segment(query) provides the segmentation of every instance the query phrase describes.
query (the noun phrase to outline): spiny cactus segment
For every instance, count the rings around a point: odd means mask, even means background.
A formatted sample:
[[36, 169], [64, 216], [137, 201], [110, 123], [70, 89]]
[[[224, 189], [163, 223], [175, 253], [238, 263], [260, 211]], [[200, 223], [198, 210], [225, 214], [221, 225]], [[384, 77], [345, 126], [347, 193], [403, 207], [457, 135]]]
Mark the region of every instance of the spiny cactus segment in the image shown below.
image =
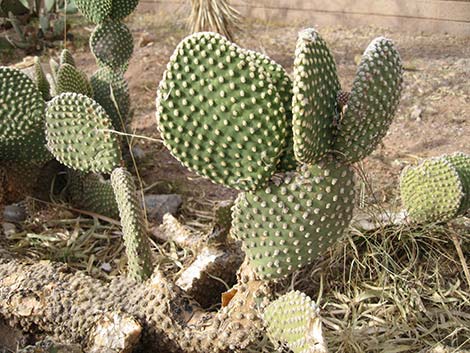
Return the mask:
[[96, 24], [102, 23], [105, 19], [109, 17], [112, 9], [113, 0], [76, 0], [75, 2], [77, 6], [83, 15], [90, 21]]
[[257, 65], [253, 57], [237, 46], [216, 33], [198, 33], [184, 39], [177, 47], [169, 63], [159, 88], [157, 102], [157, 115], [159, 126], [165, 144], [170, 150], [184, 165], [215, 182], [241, 190], [253, 190], [267, 182], [276, 169], [285, 144], [287, 122], [285, 110], [280, 95], [263, 66]]
[[89, 97], [75, 93], [63, 93], [49, 102], [46, 112], [46, 133], [49, 149], [60, 162], [73, 169], [85, 172], [110, 173], [121, 164], [121, 154], [117, 135], [112, 133], [113, 127], [110, 119], [102, 107]]
[[51, 99], [51, 95], [50, 93], [51, 89], [50, 84], [47, 79], [43, 69], [39, 58], [35, 56], [34, 63], [34, 74], [37, 88], [41, 93], [42, 96], [45, 101], [47, 101]]
[[100, 176], [95, 174], [83, 174], [78, 172], [70, 171], [68, 179], [67, 194], [70, 202], [73, 207], [95, 213], [118, 220], [119, 212], [111, 183]]
[[123, 19], [132, 13], [136, 8], [139, 2], [139, 0], [113, 0], [112, 3], [112, 8], [110, 13], [110, 17], [115, 20], [119, 20]]
[[153, 268], [149, 241], [147, 235], [147, 230], [141, 202], [140, 198], [138, 198], [133, 178], [131, 174], [122, 168], [116, 168], [111, 175], [111, 182], [115, 195], [119, 210], [128, 260], [129, 272], [129, 276], [138, 281], [142, 281], [148, 279], [153, 272]]
[[401, 196], [404, 206], [407, 211], [410, 218], [417, 222], [421, 222], [446, 221], [466, 212], [470, 207], [469, 201], [470, 179], [470, 156], [460, 153], [450, 156], [443, 156], [425, 160], [415, 167], [406, 167], [402, 173], [400, 182]]
[[63, 49], [60, 55], [60, 65], [68, 64], [74, 67], [76, 67], [76, 64], [74, 59], [71, 53], [68, 49]]
[[117, 73], [108, 68], [101, 68], [91, 78], [91, 84], [93, 88], [94, 96], [95, 101], [103, 107], [111, 118], [114, 128], [119, 131], [124, 131], [130, 115], [130, 96], [127, 82], [120, 73]]
[[295, 353], [307, 353], [316, 352], [321, 353], [326, 352], [326, 346], [324, 342], [322, 332], [318, 306], [305, 294], [298, 291], [294, 291], [286, 294], [270, 304], [266, 309], [263, 316], [267, 329], [268, 335], [273, 343], [277, 345], [280, 343], [286, 346]]
[[0, 67], [0, 161], [32, 161], [30, 160], [43, 161], [49, 159], [50, 155], [46, 148], [46, 142], [44, 132], [44, 119], [45, 103], [41, 93], [34, 82], [25, 74], [18, 70], [7, 67]]
[[286, 173], [282, 180], [271, 182], [266, 189], [250, 193], [242, 193], [237, 200], [233, 214], [234, 219], [232, 230], [234, 236], [243, 241], [243, 246], [252, 267], [261, 279], [274, 279], [282, 277], [313, 261], [341, 236], [351, 220], [354, 203], [354, 191], [353, 172], [350, 167], [333, 162], [323, 165], [304, 166], [301, 173]]
[[356, 162], [364, 158], [374, 150], [388, 131], [398, 105], [403, 83], [401, 59], [391, 40], [380, 37], [372, 41], [366, 50], [359, 65], [350, 95], [347, 108], [341, 120], [333, 148], [341, 158], [350, 163]]
[[120, 21], [108, 20], [97, 26], [92, 34], [90, 38], [90, 44], [91, 50], [97, 61], [102, 66], [106, 66], [110, 67], [114, 70], [124, 72], [131, 57], [134, 49], [133, 39], [132, 34], [127, 26]]
[[273, 60], [266, 56], [255, 51], [247, 50], [246, 52], [255, 59], [256, 65], [263, 68], [268, 75], [272, 83], [276, 87], [282, 101], [286, 116], [287, 128], [287, 134], [284, 149], [279, 162], [277, 170], [282, 172], [294, 170], [297, 166], [297, 162], [294, 157], [293, 148], [292, 117], [291, 105], [292, 103], [292, 82], [284, 68]]
[[336, 118], [336, 103], [337, 93], [340, 88], [335, 62], [323, 38], [313, 29], [307, 29], [300, 32], [295, 54], [294, 69], [294, 93], [292, 103], [293, 118], [294, 150], [296, 159], [302, 163], [316, 163], [329, 152], [332, 146], [334, 133], [333, 125]]
[[67, 63], [65, 63], [60, 65], [57, 75], [56, 90], [56, 94], [59, 95], [62, 93], [69, 92], [77, 93], [85, 95], [89, 97], [93, 97], [93, 90], [91, 85], [85, 73], [73, 66]]

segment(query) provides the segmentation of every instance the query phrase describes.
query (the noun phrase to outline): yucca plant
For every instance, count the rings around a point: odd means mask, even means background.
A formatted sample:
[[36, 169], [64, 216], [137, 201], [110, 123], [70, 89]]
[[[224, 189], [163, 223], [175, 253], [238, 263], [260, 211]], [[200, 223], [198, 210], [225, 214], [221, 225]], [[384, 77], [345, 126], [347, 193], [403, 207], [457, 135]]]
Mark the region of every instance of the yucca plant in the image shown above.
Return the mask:
[[193, 33], [205, 31], [210, 31], [219, 33], [231, 40], [233, 40], [233, 32], [240, 29], [240, 25], [241, 15], [234, 7], [230, 5], [228, 0], [191, 0], [191, 14], [188, 21], [191, 32]]

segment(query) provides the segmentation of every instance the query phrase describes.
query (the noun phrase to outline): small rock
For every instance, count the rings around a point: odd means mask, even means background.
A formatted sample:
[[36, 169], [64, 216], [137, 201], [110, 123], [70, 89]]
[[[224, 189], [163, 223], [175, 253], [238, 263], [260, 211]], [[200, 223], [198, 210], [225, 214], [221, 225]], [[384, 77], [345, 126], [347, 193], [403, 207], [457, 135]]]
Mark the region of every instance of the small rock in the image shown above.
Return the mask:
[[162, 195], [158, 195], [150, 194], [145, 196], [145, 204], [147, 212], [148, 217], [150, 221], [155, 221], [160, 224], [163, 220], [163, 216], [168, 213], [174, 216], [182, 203], [182, 199], [181, 195], [174, 194]]
[[2, 225], [5, 236], [9, 236], [16, 233], [17, 230], [15, 225], [12, 223], [4, 222]]
[[138, 41], [138, 46], [140, 47], [144, 47], [150, 45], [156, 41], [156, 36], [151, 34], [147, 32], [143, 32]]
[[411, 108], [411, 115], [410, 113], [411, 119], [418, 121], [421, 121], [422, 113], [423, 113], [423, 109], [420, 107], [416, 105]]
[[146, 156], [146, 152], [141, 148], [138, 146], [133, 146], [132, 149], [132, 154], [136, 160], [141, 160]]
[[8, 222], [19, 223], [25, 221], [27, 217], [26, 211], [24, 207], [14, 204], [13, 205], [9, 205], [4, 208], [3, 217], [4, 220]]

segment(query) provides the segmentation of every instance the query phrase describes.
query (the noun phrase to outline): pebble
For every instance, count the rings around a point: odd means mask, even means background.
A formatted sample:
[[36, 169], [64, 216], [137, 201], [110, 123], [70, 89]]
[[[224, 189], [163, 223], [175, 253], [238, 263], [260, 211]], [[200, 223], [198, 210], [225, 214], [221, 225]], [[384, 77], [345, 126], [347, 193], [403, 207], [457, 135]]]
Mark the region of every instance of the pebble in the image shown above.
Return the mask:
[[27, 216], [25, 208], [21, 206], [14, 204], [13, 205], [9, 205], [4, 208], [3, 217], [4, 221], [8, 222], [19, 223], [23, 222], [26, 220]]
[[182, 199], [181, 195], [176, 194], [158, 195], [153, 194], [149, 194], [144, 197], [147, 214], [149, 221], [155, 221], [159, 224], [161, 224], [163, 220], [163, 216], [168, 213], [174, 215], [177, 213], [178, 209], [182, 203]]

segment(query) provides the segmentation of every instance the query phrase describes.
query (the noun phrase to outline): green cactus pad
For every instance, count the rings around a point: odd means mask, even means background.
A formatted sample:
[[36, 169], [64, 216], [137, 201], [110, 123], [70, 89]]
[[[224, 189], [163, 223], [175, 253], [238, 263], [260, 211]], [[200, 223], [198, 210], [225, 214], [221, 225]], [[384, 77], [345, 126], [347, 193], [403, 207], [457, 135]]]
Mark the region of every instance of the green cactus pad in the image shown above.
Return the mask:
[[113, 130], [112, 122], [102, 107], [89, 97], [74, 93], [63, 93], [49, 102], [46, 112], [46, 134], [49, 148], [58, 161], [73, 169], [85, 172], [109, 173], [121, 164], [121, 154], [117, 135], [108, 130]]
[[292, 90], [292, 82], [284, 68], [280, 65], [268, 57], [258, 52], [248, 50], [247, 53], [251, 55], [255, 60], [256, 65], [263, 68], [267, 74], [269, 74], [271, 81], [276, 88], [281, 98], [286, 115], [287, 127], [287, 133], [285, 146], [279, 162], [277, 170], [281, 172], [295, 170], [297, 166], [297, 162], [294, 157], [294, 149], [292, 125], [292, 112], [291, 108], [293, 95]]
[[34, 69], [35, 75], [36, 85], [42, 96], [45, 101], [51, 100], [51, 96], [50, 92], [51, 88], [49, 83], [44, 72], [39, 58], [35, 56], [34, 63]]
[[356, 162], [364, 158], [374, 150], [386, 134], [391, 124], [400, 99], [403, 79], [401, 59], [391, 40], [381, 37], [371, 42], [363, 56], [358, 69], [349, 98], [348, 106], [340, 123], [339, 130], [333, 148], [344, 160], [350, 163]]
[[[298, 291], [293, 291], [286, 294], [268, 305], [263, 315], [264, 320], [267, 328], [267, 333], [272, 342], [276, 345], [280, 343], [284, 344], [295, 353], [300, 353], [321, 352], [326, 351], [321, 330], [321, 320], [319, 316], [319, 307], [306, 295]], [[314, 348], [320, 348], [318, 351]]]
[[105, 19], [109, 17], [111, 13], [113, 0], [75, 0], [76, 5], [82, 14], [90, 21], [96, 24], [102, 23]]
[[100, 65], [109, 67], [115, 70], [123, 71], [127, 66], [133, 52], [134, 47], [132, 34], [128, 27], [123, 23], [118, 21], [109, 20], [96, 27], [90, 38], [90, 46], [93, 54]]
[[354, 205], [354, 191], [353, 172], [350, 167], [333, 162], [323, 165], [304, 166], [300, 173], [279, 174], [280, 180], [275, 179], [266, 189], [250, 193], [239, 194], [233, 213], [234, 220], [232, 230], [233, 235], [242, 242], [250, 265], [261, 279], [273, 279], [282, 277], [313, 261], [316, 257], [324, 252], [328, 246], [338, 239], [350, 222]]
[[261, 66], [257, 66], [252, 55], [215, 33], [197, 33], [186, 38], [178, 46], [169, 63], [159, 88], [157, 100], [157, 116], [161, 133], [165, 144], [176, 158], [180, 160], [184, 165], [216, 182], [241, 190], [253, 190], [266, 183], [274, 172], [285, 144], [286, 134], [286, 115], [281, 98], [269, 75]]
[[119, 131], [123, 131], [130, 114], [130, 98], [128, 84], [121, 74], [116, 73], [108, 68], [102, 68], [95, 73], [91, 78], [91, 84], [93, 88], [94, 96], [95, 101], [101, 105], [106, 111], [112, 120], [114, 128]]
[[70, 66], [76, 67], [76, 64], [74, 59], [71, 53], [68, 49], [63, 49], [60, 56], [60, 65], [67, 64], [72, 65]]
[[401, 177], [400, 184], [401, 196], [403, 204], [408, 213], [409, 217], [416, 222], [421, 222], [446, 221], [452, 219], [468, 210], [468, 191], [470, 187], [469, 179], [470, 177], [470, 157], [463, 155], [445, 156], [426, 160], [415, 167], [408, 167], [403, 170]]
[[470, 156], [461, 152], [458, 152], [452, 155], [443, 157], [452, 164], [456, 170], [462, 183], [464, 197], [461, 203], [461, 206], [459, 210], [459, 214], [463, 214], [470, 209]]
[[113, 0], [112, 3], [112, 8], [111, 13], [110, 15], [112, 19], [119, 20], [123, 19], [129, 15], [134, 11], [137, 6], [139, 2], [139, 0]]
[[111, 175], [111, 182], [113, 187], [121, 218], [121, 221], [128, 260], [129, 272], [129, 276], [134, 279], [140, 281], [146, 280], [152, 274], [153, 269], [150, 246], [147, 234], [147, 230], [141, 201], [137, 194], [132, 175], [123, 168], [116, 168]]
[[101, 176], [94, 174], [84, 174], [72, 171], [69, 174], [67, 192], [69, 200], [73, 207], [98, 214], [118, 220], [119, 212], [117, 205], [116, 200], [112, 186], [110, 182], [105, 180]]
[[18, 70], [6, 67], [0, 67], [0, 161], [17, 160], [29, 161], [34, 160], [41, 161], [49, 159], [50, 155], [47, 150], [44, 130], [45, 122], [44, 124], [45, 103], [41, 93], [34, 82], [25, 74]]
[[296, 159], [302, 163], [314, 163], [320, 160], [332, 147], [334, 135], [333, 123], [336, 117], [336, 103], [337, 93], [340, 87], [335, 64], [333, 57], [322, 37], [313, 29], [306, 29], [299, 33], [295, 54], [294, 69], [293, 98], [292, 103], [293, 119], [294, 151]]
[[91, 85], [85, 73], [76, 68], [69, 64], [65, 63], [61, 65], [57, 74], [57, 83], [56, 85], [57, 95], [68, 92], [77, 93], [85, 95], [89, 97], [93, 97], [93, 90]]

